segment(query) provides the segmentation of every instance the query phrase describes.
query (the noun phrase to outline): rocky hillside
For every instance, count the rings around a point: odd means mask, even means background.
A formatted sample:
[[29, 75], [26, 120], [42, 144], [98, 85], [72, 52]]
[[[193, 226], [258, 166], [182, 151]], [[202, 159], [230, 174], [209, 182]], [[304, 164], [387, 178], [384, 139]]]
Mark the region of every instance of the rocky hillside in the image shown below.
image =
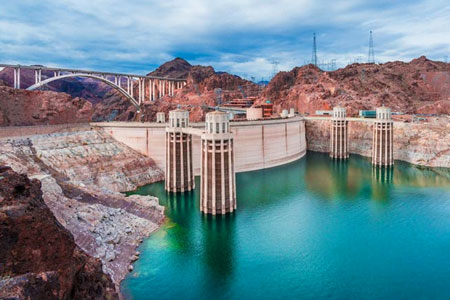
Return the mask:
[[187, 78], [192, 68], [192, 65], [190, 64], [185, 60], [181, 58], [176, 58], [171, 61], [167, 62], [163, 64], [155, 70], [147, 74], [149, 76], [167, 77], [174, 78], [182, 79]]
[[0, 165], [8, 165], [15, 171], [41, 180], [43, 199], [60, 223], [71, 232], [77, 245], [88, 254], [101, 260], [103, 271], [110, 276], [114, 284], [118, 285], [128, 272], [132, 261], [136, 260], [139, 254], [135, 251], [142, 239], [158, 228], [164, 218], [162, 207], [158, 205], [157, 198], [148, 196], [134, 196], [126, 197], [120, 193], [162, 179], [163, 173], [150, 158], [140, 154], [115, 140], [101, 130], [92, 130], [84, 128], [64, 132], [27, 136], [0, 140]]
[[32, 125], [51, 124], [74, 123], [80, 123], [90, 121], [94, 111], [91, 103], [81, 98], [74, 98], [67, 94], [47, 91], [37, 91], [19, 90], [4, 86], [0, 86], [0, 126], [15, 126]]
[[[256, 84], [231, 74], [223, 72], [217, 72], [210, 66], [193, 66], [181, 58], [177, 58], [162, 65], [156, 70], [148, 75], [179, 78], [187, 78], [187, 85], [181, 89], [177, 90], [174, 97], [164, 97], [153, 103], [145, 104], [143, 112], [139, 119], [143, 121], [155, 121], [156, 112], [161, 111], [166, 112], [180, 105], [191, 111], [191, 121], [199, 121], [203, 119], [206, 110], [201, 107], [205, 105], [212, 106], [216, 106], [217, 93], [221, 90], [222, 103], [228, 101], [234, 98], [239, 98], [243, 96], [243, 92], [247, 96], [258, 95], [260, 91], [261, 87]], [[117, 92], [112, 92], [110, 97], [106, 98], [103, 102], [98, 104], [93, 119], [97, 121], [112, 120], [131, 120], [135, 118], [136, 109]]]
[[280, 72], [272, 79], [265, 90], [260, 102], [269, 99], [273, 101], [277, 110], [294, 107], [301, 113], [313, 113], [317, 110], [330, 109], [337, 104], [347, 107], [349, 115], [354, 114], [361, 109], [373, 109], [384, 104], [390, 107], [395, 111], [399, 111], [407, 113], [427, 113], [446, 114], [450, 113], [450, 64], [428, 60], [424, 56], [407, 63], [397, 61], [383, 64], [353, 64], [341, 69], [331, 72], [325, 72], [312, 65], [297, 67], [288, 72]]
[[[428, 60], [424, 56], [407, 63], [397, 61], [383, 64], [353, 64], [332, 72], [325, 72], [311, 65], [295, 68], [288, 72], [279, 72], [271, 81], [266, 88], [231, 74], [216, 71], [210, 66], [193, 66], [181, 58], [177, 58], [162, 65], [147, 75], [178, 78], [187, 78], [187, 85], [181, 89], [177, 90], [174, 97], [165, 97], [153, 103], [145, 103], [142, 115], [137, 115], [137, 111], [121, 94], [101, 83], [91, 79], [71, 79], [56, 81], [50, 85], [48, 89], [70, 94], [64, 96], [43, 92], [15, 92], [5, 87], [0, 89], [0, 125], [56, 124], [62, 122], [75, 122], [79, 120], [108, 121], [154, 121], [156, 112], [161, 111], [167, 112], [180, 104], [191, 111], [192, 122], [202, 120], [206, 111], [204, 106], [216, 106], [219, 93], [223, 103], [244, 96], [259, 96], [259, 103], [268, 99], [274, 102], [276, 111], [293, 107], [302, 113], [313, 113], [317, 110], [330, 109], [336, 105], [347, 106], [349, 115], [355, 114], [359, 109], [372, 109], [383, 104], [403, 113], [450, 114], [450, 64]], [[22, 82], [26, 87], [34, 82], [34, 71], [24, 70]], [[6, 69], [0, 72], [0, 80], [12, 85], [12, 69]], [[21, 107], [15, 104], [24, 104], [25, 110], [21, 112]], [[137, 94], [137, 82], [133, 94]], [[147, 92], [146, 99], [150, 98]]]
[[25, 175], [20, 175], [8, 167], [0, 166], [0, 299], [119, 299], [114, 285], [110, 277], [102, 272], [102, 265], [100, 260], [90, 257], [75, 244], [73, 236], [56, 219], [42, 198], [41, 184], [37, 179], [31, 180]]

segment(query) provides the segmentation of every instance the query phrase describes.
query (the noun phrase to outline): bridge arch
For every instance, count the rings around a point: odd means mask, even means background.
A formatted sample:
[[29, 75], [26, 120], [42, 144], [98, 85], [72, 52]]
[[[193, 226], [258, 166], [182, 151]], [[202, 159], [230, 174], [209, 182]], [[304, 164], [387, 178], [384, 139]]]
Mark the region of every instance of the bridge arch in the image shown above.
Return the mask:
[[140, 106], [138, 102], [125, 90], [121, 87], [117, 85], [113, 82], [105, 78], [98, 76], [90, 74], [76, 73], [72, 74], [68, 74], [57, 76], [55, 76], [39, 82], [27, 88], [27, 90], [34, 90], [39, 88], [49, 83], [60, 79], [69, 78], [80, 77], [91, 78], [96, 79], [105, 83], [118, 91], [123, 95], [136, 107], [138, 112], [140, 112]]

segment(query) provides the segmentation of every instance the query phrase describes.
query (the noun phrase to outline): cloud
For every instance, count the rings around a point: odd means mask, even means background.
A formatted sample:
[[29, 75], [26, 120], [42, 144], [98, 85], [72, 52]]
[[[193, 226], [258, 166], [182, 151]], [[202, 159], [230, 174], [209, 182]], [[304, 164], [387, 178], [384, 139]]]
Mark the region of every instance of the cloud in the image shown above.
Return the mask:
[[17, 0], [4, 3], [0, 12], [0, 61], [6, 63], [36, 64], [126, 72], [146, 73], [164, 62], [177, 56], [184, 57], [193, 63], [211, 64], [218, 70], [231, 72], [242, 76], [269, 79], [273, 71], [272, 60], [278, 60], [277, 70], [287, 70], [311, 60], [312, 32], [317, 32], [318, 53], [319, 61], [328, 62], [334, 59], [339, 67], [358, 59], [367, 60], [368, 30], [374, 30], [375, 53], [377, 61], [398, 60], [409, 60], [422, 54], [438, 60], [450, 53], [450, 5], [435, 0], [415, 1], [376, 1], [352, 0], [348, 1], [300, 0], [239, 0], [223, 1], [189, 0], [157, 1], [89, 0]]

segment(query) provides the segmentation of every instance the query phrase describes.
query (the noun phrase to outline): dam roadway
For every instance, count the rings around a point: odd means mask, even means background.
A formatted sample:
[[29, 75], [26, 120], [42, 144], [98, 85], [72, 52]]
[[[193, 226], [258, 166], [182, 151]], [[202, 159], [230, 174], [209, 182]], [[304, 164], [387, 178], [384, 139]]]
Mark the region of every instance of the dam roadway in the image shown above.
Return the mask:
[[[236, 172], [242, 172], [263, 169], [285, 164], [299, 159], [305, 155], [307, 149], [305, 133], [305, 120], [299, 116], [295, 118], [254, 121], [237, 121], [229, 123], [234, 134], [235, 146], [235, 166]], [[101, 127], [114, 138], [141, 153], [154, 159], [158, 167], [165, 171], [165, 123], [112, 122], [95, 122], [90, 126]], [[194, 175], [200, 175], [200, 156], [201, 151], [200, 136], [193, 134], [193, 169]], [[204, 127], [204, 123], [191, 123], [192, 130], [200, 132]]]

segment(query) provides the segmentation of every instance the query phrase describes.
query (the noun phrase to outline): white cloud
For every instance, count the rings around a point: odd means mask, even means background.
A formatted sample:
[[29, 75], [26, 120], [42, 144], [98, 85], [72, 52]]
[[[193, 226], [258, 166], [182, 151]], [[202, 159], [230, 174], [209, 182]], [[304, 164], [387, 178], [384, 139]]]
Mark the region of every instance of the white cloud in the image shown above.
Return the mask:
[[288, 70], [309, 60], [311, 56], [311, 32], [317, 30], [319, 59], [327, 61], [335, 58], [338, 65], [342, 66], [360, 56], [364, 61], [367, 56], [368, 30], [374, 30], [376, 59], [381, 61], [398, 59], [408, 60], [423, 54], [436, 59], [450, 53], [450, 5], [434, 0], [417, 1], [412, 4], [407, 1], [398, 2], [353, 0], [347, 1], [280, 0], [276, 1], [263, 0], [219, 1], [195, 0], [154, 1], [136, 0], [132, 1], [114, 0], [49, 0], [35, 1], [17, 0], [2, 4], [0, 12], [0, 61], [7, 63], [36, 63], [129, 72], [146, 72], [157, 65], [178, 55], [189, 55], [188, 59], [194, 63], [212, 64], [216, 69], [259, 78], [270, 77], [273, 67], [271, 63], [273, 57], [279, 61], [278, 70]]

